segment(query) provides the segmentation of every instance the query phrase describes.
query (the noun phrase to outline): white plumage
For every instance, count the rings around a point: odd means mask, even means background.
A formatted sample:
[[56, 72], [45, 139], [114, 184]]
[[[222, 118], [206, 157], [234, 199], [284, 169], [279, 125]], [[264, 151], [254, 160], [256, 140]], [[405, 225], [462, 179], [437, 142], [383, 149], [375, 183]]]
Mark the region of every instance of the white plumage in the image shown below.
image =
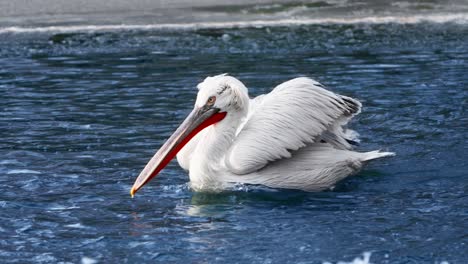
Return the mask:
[[340, 180], [358, 171], [366, 161], [395, 154], [388, 152], [371, 151], [363, 153], [352, 151], [348, 140], [357, 141], [356, 133], [343, 127], [352, 117], [360, 112], [361, 103], [354, 99], [336, 94], [325, 89], [320, 83], [308, 78], [297, 78], [281, 84], [268, 94], [263, 95], [249, 100], [247, 89], [239, 80], [227, 75], [219, 75], [214, 77], [209, 77], [198, 85], [199, 91], [195, 107], [202, 107], [210, 96], [216, 96], [215, 106], [228, 114], [223, 120], [202, 130], [178, 153], [177, 158], [180, 166], [189, 171], [191, 186], [196, 190], [225, 188], [233, 183], [259, 184], [275, 188], [289, 188], [310, 191], [319, 191], [332, 187]]
[[[227, 165], [230, 170], [239, 174], [246, 174], [257, 170], [265, 166], [269, 162], [283, 158], [292, 158], [292, 152], [314, 142], [318, 142], [325, 131], [334, 129], [333, 125], [344, 118], [346, 120], [354, 114], [359, 112], [361, 106], [359, 102], [353, 99], [337, 95], [320, 87], [319, 82], [306, 78], [297, 78], [281, 84], [268, 94], [254, 101], [255, 106], [252, 110], [250, 117], [234, 141], [232, 146], [227, 154]], [[337, 135], [337, 138], [342, 138], [342, 135]]]
[[275, 188], [285, 188], [309, 191], [320, 191], [334, 186], [337, 182], [358, 171], [366, 161], [395, 154], [388, 152], [371, 151], [362, 153], [353, 151], [350, 142], [357, 141], [357, 133], [344, 127], [349, 120], [361, 111], [361, 103], [357, 100], [328, 91], [320, 83], [308, 78], [297, 78], [279, 85], [270, 93], [250, 99], [245, 85], [235, 78], [224, 74], [207, 78], [197, 86], [199, 90], [194, 109], [186, 119], [147, 164], [136, 180], [131, 190], [132, 196], [164, 168], [176, 154], [180, 166], [189, 172], [191, 187], [196, 190], [221, 190], [236, 183], [257, 184]]

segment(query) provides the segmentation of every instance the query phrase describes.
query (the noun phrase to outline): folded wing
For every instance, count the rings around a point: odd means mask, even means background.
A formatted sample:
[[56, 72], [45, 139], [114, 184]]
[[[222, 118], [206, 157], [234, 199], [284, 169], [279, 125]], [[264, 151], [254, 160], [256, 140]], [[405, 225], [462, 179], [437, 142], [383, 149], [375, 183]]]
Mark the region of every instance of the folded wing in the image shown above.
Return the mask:
[[[308, 78], [301, 77], [282, 83], [271, 92], [251, 100], [251, 106], [247, 120], [227, 153], [225, 162], [227, 166], [234, 174], [246, 174], [261, 169], [271, 161], [291, 157], [291, 151], [295, 151], [311, 143], [325, 140], [336, 141], [336, 147], [343, 149], [349, 146], [344, 139], [344, 133], [341, 127], [354, 115], [360, 112], [361, 105], [359, 101], [348, 97], [339, 95], [324, 89], [320, 83]], [[329, 142], [332, 146], [335, 142]]]

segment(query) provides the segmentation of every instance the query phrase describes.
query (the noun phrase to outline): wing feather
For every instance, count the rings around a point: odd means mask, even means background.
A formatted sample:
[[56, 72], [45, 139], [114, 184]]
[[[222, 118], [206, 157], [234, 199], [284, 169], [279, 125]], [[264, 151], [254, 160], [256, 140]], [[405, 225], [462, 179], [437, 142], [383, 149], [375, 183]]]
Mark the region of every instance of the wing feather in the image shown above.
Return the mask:
[[361, 105], [357, 100], [336, 94], [327, 90], [319, 83], [309, 78], [301, 77], [282, 83], [271, 92], [251, 100], [251, 107], [246, 121], [238, 131], [238, 134], [227, 154], [225, 160], [226, 165], [233, 173], [244, 174], [259, 170], [271, 161], [291, 157], [291, 152], [310, 144], [321, 140], [321, 135], [326, 131], [333, 132], [338, 124], [346, 123], [348, 119], [360, 111]]

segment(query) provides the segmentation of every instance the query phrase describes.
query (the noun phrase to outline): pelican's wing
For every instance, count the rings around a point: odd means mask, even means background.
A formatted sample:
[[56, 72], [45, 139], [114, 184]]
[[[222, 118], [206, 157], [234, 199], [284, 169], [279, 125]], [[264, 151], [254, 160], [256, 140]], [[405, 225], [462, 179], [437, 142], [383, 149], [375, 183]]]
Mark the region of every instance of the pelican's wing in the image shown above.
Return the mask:
[[360, 111], [361, 105], [357, 100], [336, 94], [325, 89], [320, 83], [308, 78], [301, 77], [286, 82], [279, 85], [270, 93], [251, 100], [251, 104], [247, 120], [239, 131], [237, 136], [227, 154], [225, 158], [225, 162], [228, 169], [237, 174], [246, 174], [260, 169], [271, 161], [291, 157], [290, 151], [294, 151], [311, 143], [320, 141], [326, 137], [330, 142], [332, 138], [343, 141], [341, 127], [347, 120]]

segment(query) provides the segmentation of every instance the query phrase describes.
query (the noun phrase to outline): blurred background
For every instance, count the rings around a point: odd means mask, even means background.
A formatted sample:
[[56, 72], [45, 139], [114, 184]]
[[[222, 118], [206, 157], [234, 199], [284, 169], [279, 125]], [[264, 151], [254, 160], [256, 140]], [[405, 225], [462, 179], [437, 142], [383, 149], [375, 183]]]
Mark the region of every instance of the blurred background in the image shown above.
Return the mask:
[[466, 20], [466, 13], [468, 9], [468, 2], [463, 0], [429, 0], [407, 1], [365, 0], [287, 1], [256, 0], [252, 1], [241, 0], [233, 2], [204, 0], [198, 1], [186, 1], [182, 0], [166, 1], [135, 0], [131, 1], [117, 0], [102, 1], [84, 0], [67, 1], [63, 0], [17, 0], [17, 1], [0, 1], [0, 25], [7, 26], [29, 26], [34, 27], [74, 25], [140, 25], [198, 23], [206, 23], [223, 22], [228, 26], [236, 23], [257, 21], [262, 20], [277, 24], [284, 23], [279, 20], [293, 20], [297, 23], [302, 24], [306, 21], [314, 20], [318, 23], [328, 20], [334, 20], [346, 23], [354, 19], [366, 21], [385, 22], [389, 19], [394, 22], [416, 22], [422, 20], [445, 22], [443, 21]]
[[[411, 1], [330, 0], [314, 1], [238, 1], [234, 3], [215, 1], [100, 1], [19, 0], [0, 2], [0, 263], [15, 263], [285, 263], [464, 263], [468, 258], [468, 165], [467, 161], [468, 35], [468, 2], [427, 0]], [[195, 193], [187, 186], [188, 176], [174, 161], [132, 200], [128, 194], [133, 181], [146, 163], [192, 108], [196, 94], [196, 84], [208, 76], [227, 72], [243, 81], [252, 97], [268, 92], [283, 81], [300, 76], [311, 76], [333, 91], [359, 99], [363, 104], [363, 112], [349, 125], [361, 134], [360, 151], [379, 149], [397, 152], [397, 157], [372, 162], [357, 175], [342, 182], [330, 191], [315, 193], [244, 186], [220, 193]]]

